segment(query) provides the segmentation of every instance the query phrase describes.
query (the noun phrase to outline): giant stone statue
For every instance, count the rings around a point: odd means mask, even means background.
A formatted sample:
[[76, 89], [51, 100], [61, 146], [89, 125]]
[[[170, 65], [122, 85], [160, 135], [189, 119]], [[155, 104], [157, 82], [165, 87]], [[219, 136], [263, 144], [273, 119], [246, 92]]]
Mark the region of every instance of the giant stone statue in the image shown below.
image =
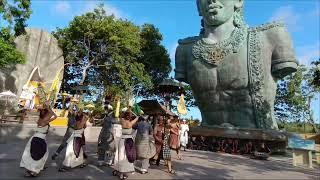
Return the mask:
[[243, 14], [243, 0], [197, 0], [199, 15], [202, 16], [202, 24], [203, 28], [199, 36], [191, 37], [180, 40], [176, 52], [176, 59], [175, 78], [180, 81], [190, 84], [196, 101], [202, 116], [202, 125], [223, 127], [228, 126], [242, 128], [279, 129], [273, 115], [274, 101], [275, 99], [277, 80], [282, 78], [296, 71], [297, 66], [292, 43], [290, 37], [283, 24], [275, 22], [252, 28], [248, 28], [244, 21]]

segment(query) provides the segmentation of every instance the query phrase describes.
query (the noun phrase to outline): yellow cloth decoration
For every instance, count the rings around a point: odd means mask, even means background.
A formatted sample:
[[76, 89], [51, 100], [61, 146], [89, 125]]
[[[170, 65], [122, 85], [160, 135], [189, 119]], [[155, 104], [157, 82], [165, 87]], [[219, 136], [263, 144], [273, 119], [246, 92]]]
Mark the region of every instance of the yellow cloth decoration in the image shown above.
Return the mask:
[[120, 98], [118, 98], [117, 101], [115, 114], [115, 118], [119, 118], [120, 112]]
[[182, 115], [187, 115], [187, 111], [185, 103], [184, 96], [185, 95], [181, 94], [178, 104], [177, 108], [179, 113]]

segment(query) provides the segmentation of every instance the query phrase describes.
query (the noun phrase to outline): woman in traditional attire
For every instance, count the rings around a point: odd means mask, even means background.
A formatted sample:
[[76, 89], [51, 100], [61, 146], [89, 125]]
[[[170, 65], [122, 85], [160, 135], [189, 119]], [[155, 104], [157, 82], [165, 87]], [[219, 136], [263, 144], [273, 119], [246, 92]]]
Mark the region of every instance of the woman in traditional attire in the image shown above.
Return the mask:
[[43, 107], [39, 109], [40, 113], [38, 122], [37, 123], [37, 128], [35, 134], [31, 137], [26, 146], [21, 159], [20, 166], [21, 167], [25, 168], [26, 170], [25, 176], [37, 176], [41, 170], [43, 170], [47, 159], [49, 154], [46, 140], [46, 136], [48, 132], [49, 128], [49, 123], [55, 119], [57, 118], [56, 114], [54, 113], [47, 103], [43, 105]]
[[158, 165], [160, 164], [160, 160], [162, 157], [162, 148], [163, 144], [164, 130], [164, 121], [162, 116], [158, 116], [157, 121], [159, 122], [155, 124], [153, 135], [155, 140], [156, 152], [155, 156], [151, 159], [156, 160], [156, 165], [160, 166]]
[[170, 137], [172, 126], [171, 122], [170, 124], [170, 119], [168, 119], [165, 124], [164, 127], [163, 147], [162, 150], [162, 156], [165, 161], [165, 165], [166, 164], [168, 168], [168, 172], [172, 174], [175, 174], [175, 172], [172, 168], [171, 154], [170, 143]]
[[254, 152], [253, 145], [252, 141], [249, 140], [245, 145], [245, 154], [252, 154]]
[[171, 126], [170, 133], [170, 148], [176, 151], [179, 161], [180, 160], [182, 159], [180, 153], [180, 142], [179, 137], [180, 125], [179, 120], [176, 116], [176, 118], [171, 120], [169, 125]]
[[142, 174], [144, 174], [148, 172], [149, 165], [149, 159], [155, 155], [156, 151], [155, 145], [154, 144], [149, 137], [153, 135], [152, 125], [151, 127], [151, 125], [146, 119], [141, 117], [139, 122], [137, 124], [137, 128], [136, 126], [137, 132], [135, 142], [137, 154], [137, 159], [140, 160], [135, 162], [142, 164], [140, 166], [136, 164], [135, 168], [139, 170]]
[[233, 144], [233, 152], [234, 154], [238, 154], [240, 152], [239, 147], [239, 140], [238, 139], [234, 139]]
[[224, 152], [231, 154], [233, 150], [233, 140], [231, 139], [227, 139], [226, 144], [225, 142]]
[[185, 120], [183, 120], [181, 125], [180, 126], [180, 144], [182, 148], [183, 146], [184, 150], [185, 151], [186, 151], [186, 147], [188, 143], [188, 135], [189, 127]]
[[[115, 120], [112, 106], [108, 104], [105, 108], [106, 110], [106, 115], [105, 115], [101, 131], [100, 132], [98, 140], [98, 165], [101, 166], [106, 165], [111, 166], [113, 162], [114, 158], [114, 153], [116, 150], [115, 141], [115, 137], [113, 131], [113, 124], [117, 123], [116, 118]], [[107, 158], [106, 160], [106, 156], [107, 154]]]
[[117, 175], [122, 179], [127, 179], [128, 177], [128, 173], [134, 172], [134, 164], [133, 164], [136, 159], [136, 154], [135, 147], [133, 139], [133, 128], [132, 130], [133, 125], [137, 122], [139, 117], [138, 116], [131, 120], [132, 118], [132, 112], [127, 111], [122, 113], [120, 122], [122, 127], [122, 133], [115, 155], [115, 161], [114, 165], [115, 169], [113, 172], [113, 175]]
[[79, 110], [76, 115], [75, 117], [76, 121], [75, 129], [70, 137], [67, 142], [67, 145], [65, 158], [63, 162], [63, 166], [58, 170], [62, 172], [65, 171], [71, 168], [79, 167], [83, 168], [86, 164], [85, 165], [84, 151], [83, 147], [85, 144], [84, 130], [86, 126], [86, 121], [88, 120], [88, 116], [81, 110]]
[[172, 174], [176, 173], [175, 172], [172, 168], [171, 159], [170, 139], [170, 131], [171, 127], [170, 122], [170, 117], [169, 119], [165, 121], [162, 116], [159, 116], [158, 119], [158, 124], [155, 126], [154, 130], [154, 134], [156, 149], [156, 154], [154, 157], [155, 160], [156, 158], [156, 165], [160, 166], [160, 159], [163, 159], [165, 162], [165, 164], [168, 168], [168, 172]]

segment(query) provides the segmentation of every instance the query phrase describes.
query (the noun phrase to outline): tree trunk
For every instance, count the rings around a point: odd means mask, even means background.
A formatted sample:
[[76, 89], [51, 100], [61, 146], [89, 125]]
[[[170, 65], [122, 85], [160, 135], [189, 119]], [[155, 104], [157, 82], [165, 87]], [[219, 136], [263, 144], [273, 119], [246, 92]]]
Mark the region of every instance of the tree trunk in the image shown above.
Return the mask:
[[311, 97], [308, 97], [308, 115], [309, 113], [308, 121], [312, 126], [313, 127], [313, 131], [316, 133], [318, 133], [318, 130], [316, 126], [312, 116], [313, 116], [312, 112], [310, 108], [311, 108]]
[[78, 84], [83, 85], [84, 82], [87, 74], [87, 70], [91, 67], [92, 63], [96, 60], [94, 58], [93, 60], [89, 62], [89, 64], [85, 67], [83, 68], [81, 81], [80, 82], [80, 83]]

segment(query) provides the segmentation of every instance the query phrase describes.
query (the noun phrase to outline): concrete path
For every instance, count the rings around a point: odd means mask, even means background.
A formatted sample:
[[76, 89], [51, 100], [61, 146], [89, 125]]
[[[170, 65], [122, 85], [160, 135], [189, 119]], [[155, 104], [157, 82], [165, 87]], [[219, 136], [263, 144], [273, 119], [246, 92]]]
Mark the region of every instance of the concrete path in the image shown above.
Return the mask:
[[[308, 169], [292, 167], [290, 159], [273, 157], [268, 161], [253, 160], [243, 156], [238, 156], [226, 154], [200, 151], [192, 151], [182, 152], [184, 160], [177, 160], [174, 152], [172, 152], [174, 170], [178, 171], [176, 175], [168, 175], [166, 168], [162, 165], [158, 166], [152, 166], [148, 174], [142, 175], [137, 172], [129, 177], [129, 179], [320, 179], [320, 173], [319, 169]], [[55, 161], [48, 159], [47, 164], [48, 168], [41, 173], [36, 179], [111, 179], [118, 179], [112, 176], [112, 168], [106, 167], [97, 167], [96, 164], [97, 159], [95, 142], [89, 142], [87, 145], [87, 151], [89, 156], [88, 161], [89, 165], [82, 169], [74, 169], [68, 172], [61, 173], [57, 171], [59, 164], [61, 164], [64, 151], [62, 152], [60, 157]], [[19, 168], [20, 159], [28, 138], [17, 138], [9, 141], [4, 141], [0, 142], [0, 179], [23, 179], [24, 169]], [[56, 150], [62, 138], [61, 136], [48, 137], [50, 156]]]

